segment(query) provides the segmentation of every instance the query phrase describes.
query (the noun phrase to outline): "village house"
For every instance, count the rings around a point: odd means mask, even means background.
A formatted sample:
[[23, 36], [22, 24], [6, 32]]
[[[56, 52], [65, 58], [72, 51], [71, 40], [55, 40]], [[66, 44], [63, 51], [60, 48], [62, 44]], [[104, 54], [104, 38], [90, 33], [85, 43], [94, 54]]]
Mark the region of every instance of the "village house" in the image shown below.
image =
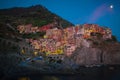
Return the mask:
[[31, 33], [32, 24], [26, 24], [28, 25], [24, 25], [25, 31], [24, 29], [24, 33], [28, 33], [26, 34]]
[[41, 31], [45, 31], [46, 33], [42, 39], [41, 38], [36, 40], [32, 39], [29, 39], [30, 44], [33, 46], [36, 51], [43, 53], [45, 52], [47, 56], [48, 55], [53, 55], [53, 54], [55, 55], [64, 54], [68, 56], [69, 56], [74, 52], [77, 47], [81, 47], [82, 46], [86, 47], [90, 47], [92, 43], [88, 40], [87, 39], [91, 38], [95, 38], [92, 36], [98, 36], [95, 34], [100, 34], [104, 40], [109, 39], [111, 39], [111, 30], [107, 28], [99, 27], [99, 25], [93, 24], [76, 25], [75, 27], [73, 26], [74, 27], [70, 27], [63, 29], [53, 28], [53, 26], [54, 25], [50, 24], [43, 26], [40, 28], [36, 26], [37, 27], [32, 27], [32, 25], [30, 24], [26, 25], [22, 25], [18, 26], [18, 29], [20, 33], [35, 33]]
[[53, 26], [53, 23], [51, 23], [46, 25], [45, 25], [39, 28], [39, 30], [40, 32], [49, 30], [49, 29], [53, 28], [54, 24]]
[[85, 24], [83, 25], [84, 31], [84, 37], [85, 39], [90, 38], [92, 33], [97, 34], [101, 34], [103, 37], [103, 39], [109, 39], [107, 38], [111, 39], [111, 30], [107, 28], [99, 27], [98, 25], [94, 24]]
[[19, 25], [17, 28], [18, 31], [20, 31], [18, 32], [22, 34], [22, 32], [23, 34], [25, 30], [25, 26], [23, 25]]
[[31, 27], [31, 33], [34, 33], [39, 32], [37, 25], [36, 27]]
[[46, 35], [45, 36], [50, 39], [54, 39], [58, 41], [60, 41], [63, 35], [62, 36], [62, 31], [60, 29], [54, 28], [52, 29], [50, 29], [46, 31]]
[[112, 33], [110, 29], [109, 28], [105, 29], [107, 31], [104, 33], [107, 33], [103, 35], [103, 39], [105, 40], [110, 39], [112, 39]]

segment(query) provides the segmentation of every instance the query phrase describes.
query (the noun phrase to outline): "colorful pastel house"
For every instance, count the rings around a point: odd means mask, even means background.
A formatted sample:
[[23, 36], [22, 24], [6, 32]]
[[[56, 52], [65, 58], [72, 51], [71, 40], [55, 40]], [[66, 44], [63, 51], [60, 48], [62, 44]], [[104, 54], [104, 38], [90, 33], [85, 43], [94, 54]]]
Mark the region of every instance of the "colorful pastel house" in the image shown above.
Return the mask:
[[31, 27], [33, 26], [29, 24], [27, 25], [22, 25], [18, 26], [18, 29], [20, 33], [34, 33], [38, 32], [45, 31], [46, 33], [42, 39], [41, 38], [37, 40], [29, 39], [29, 40], [31, 44], [34, 48], [34, 49], [39, 51], [41, 52], [45, 52], [47, 56], [48, 55], [53, 55], [66, 54], [64, 55], [68, 56], [72, 55], [76, 48], [79, 47], [83, 46], [85, 47], [89, 47], [91, 46], [91, 42], [90, 42], [86, 39], [92, 38], [92, 33], [98, 33], [102, 35], [103, 35], [103, 39], [111, 39], [111, 30], [107, 28], [99, 27], [98, 25], [94, 24], [90, 24], [78, 25], [74, 27], [69, 27], [62, 30], [57, 28], [53, 28], [53, 24], [49, 24], [41, 27], [42, 28], [35, 26], [37, 27]]
[[16, 29], [20, 32], [18, 33], [22, 33], [20, 34], [24, 33], [25, 29], [25, 26], [24, 25], [20, 25], [16, 27], [18, 28]]
[[38, 29], [41, 31], [46, 31], [52, 28], [53, 26], [52, 22], [51, 24], [48, 24], [43, 26]]
[[26, 24], [28, 25], [24, 25], [25, 29], [24, 33], [29, 34], [27, 33], [31, 33], [32, 24]]

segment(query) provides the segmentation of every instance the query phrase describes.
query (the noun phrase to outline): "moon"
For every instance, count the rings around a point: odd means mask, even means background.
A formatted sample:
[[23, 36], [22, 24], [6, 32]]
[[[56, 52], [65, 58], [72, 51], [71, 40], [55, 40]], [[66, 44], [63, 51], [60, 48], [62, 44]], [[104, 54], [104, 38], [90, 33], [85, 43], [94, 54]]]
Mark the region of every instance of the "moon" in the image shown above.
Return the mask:
[[112, 5], [110, 5], [110, 8], [113, 9], [115, 7]]

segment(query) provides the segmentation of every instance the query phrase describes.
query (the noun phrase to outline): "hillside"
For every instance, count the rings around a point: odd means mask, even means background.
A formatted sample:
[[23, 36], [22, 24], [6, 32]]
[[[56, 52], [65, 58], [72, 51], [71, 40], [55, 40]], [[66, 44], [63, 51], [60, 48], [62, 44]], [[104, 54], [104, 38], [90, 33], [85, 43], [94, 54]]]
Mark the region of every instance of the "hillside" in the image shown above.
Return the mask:
[[0, 24], [9, 23], [15, 27], [21, 24], [29, 24], [29, 23], [34, 25], [35, 26], [42, 26], [53, 22], [54, 21], [54, 17], [58, 18], [58, 19], [61, 23], [63, 27], [65, 27], [73, 25], [73, 24], [67, 21], [55, 14], [51, 12], [47, 9], [44, 7], [40, 5], [36, 5], [36, 6], [27, 7], [27, 8], [20, 7], [16, 7], [8, 9], [1, 9], [0, 12]]

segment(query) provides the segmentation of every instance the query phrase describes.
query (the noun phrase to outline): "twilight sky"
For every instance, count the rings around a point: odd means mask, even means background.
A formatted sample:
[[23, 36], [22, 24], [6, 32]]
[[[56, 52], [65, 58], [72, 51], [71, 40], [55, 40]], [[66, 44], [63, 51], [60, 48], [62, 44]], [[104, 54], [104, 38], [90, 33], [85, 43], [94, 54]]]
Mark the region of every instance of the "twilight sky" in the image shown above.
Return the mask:
[[120, 28], [120, 0], [0, 0], [0, 9], [15, 7], [28, 7], [33, 5], [37, 5], [40, 4], [44, 6], [49, 10], [54, 13], [55, 13], [65, 19], [73, 23], [73, 24], [77, 24], [92, 23], [98, 24], [102, 26], [106, 26], [112, 29], [113, 35], [117, 36], [120, 42], [120, 30], [119, 32]]

